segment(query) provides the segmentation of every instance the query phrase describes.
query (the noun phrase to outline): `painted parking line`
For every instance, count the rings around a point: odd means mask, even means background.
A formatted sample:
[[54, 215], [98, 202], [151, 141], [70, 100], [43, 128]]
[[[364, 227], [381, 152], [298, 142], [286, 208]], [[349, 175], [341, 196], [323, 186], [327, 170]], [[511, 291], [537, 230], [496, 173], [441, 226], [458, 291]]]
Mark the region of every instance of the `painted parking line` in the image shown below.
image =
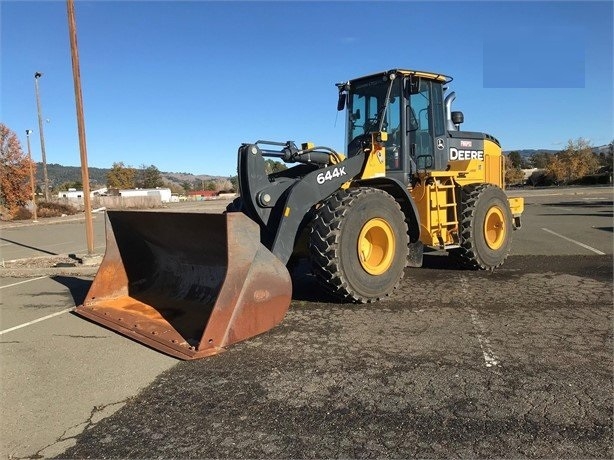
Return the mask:
[[493, 351], [491, 344], [487, 337], [488, 334], [484, 325], [479, 318], [478, 313], [475, 309], [468, 307], [467, 310], [470, 314], [472, 323], [475, 329], [476, 335], [482, 352], [486, 367], [495, 367], [499, 366], [500, 360]]
[[0, 331], [0, 335], [2, 335], [37, 323], [63, 314], [69, 312], [73, 311], [76, 307], [73, 307], [54, 313], [41, 318], [18, 325], [2, 331]]
[[[488, 332], [485, 326], [479, 317], [476, 309], [471, 307], [466, 307], [467, 312], [470, 314], [471, 322], [483, 356], [485, 366], [488, 368], [498, 368], [500, 365], [500, 360], [493, 350], [493, 348], [488, 338]], [[460, 279], [461, 283], [461, 289], [464, 295], [468, 295], [468, 289], [469, 281], [465, 276], [461, 275]]]
[[2, 289], [18, 285], [42, 279], [47, 278], [47, 276], [40, 276], [42, 277], [33, 278], [22, 281], [4, 286], [0, 286], [0, 289]]
[[585, 244], [567, 237], [557, 233], [551, 230], [546, 228], [542, 228], [542, 230], [561, 238], [565, 240], [573, 243], [584, 248], [593, 252], [599, 255], [605, 255], [605, 253]]

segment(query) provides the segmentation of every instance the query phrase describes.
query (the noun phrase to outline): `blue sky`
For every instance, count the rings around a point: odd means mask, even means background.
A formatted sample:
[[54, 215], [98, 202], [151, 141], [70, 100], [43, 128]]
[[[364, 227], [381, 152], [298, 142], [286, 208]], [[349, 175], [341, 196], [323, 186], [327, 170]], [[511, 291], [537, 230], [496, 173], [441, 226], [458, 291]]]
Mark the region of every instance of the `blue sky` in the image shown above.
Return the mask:
[[[500, 140], [505, 150], [532, 148], [562, 149], [568, 140], [584, 137], [597, 146], [613, 140], [613, 2], [562, 1], [394, 2], [372, 1], [340, 2], [76, 1], [76, 13], [89, 164], [93, 167], [108, 167], [119, 160], [130, 166], [154, 165], [162, 171], [229, 176], [236, 173], [236, 150], [241, 143], [260, 139], [310, 141], [344, 151], [344, 117], [336, 112], [337, 91], [333, 83], [391, 68], [430, 70], [454, 76], [450, 88], [458, 93], [454, 108], [465, 113], [463, 129], [490, 133]], [[40, 85], [46, 146], [47, 162], [78, 166], [80, 161], [65, 1], [0, 1], [1, 50], [0, 119], [18, 134], [25, 149], [25, 129], [32, 129], [32, 151], [35, 162], [41, 159], [33, 74], [41, 70]]]

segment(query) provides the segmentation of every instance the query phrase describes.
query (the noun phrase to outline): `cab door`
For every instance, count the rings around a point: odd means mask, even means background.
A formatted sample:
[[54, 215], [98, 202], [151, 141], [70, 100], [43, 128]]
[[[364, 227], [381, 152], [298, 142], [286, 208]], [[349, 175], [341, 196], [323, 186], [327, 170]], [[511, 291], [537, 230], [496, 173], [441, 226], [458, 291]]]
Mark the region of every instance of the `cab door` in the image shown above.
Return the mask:
[[408, 133], [409, 153], [411, 161], [416, 171], [433, 170], [444, 170], [447, 163], [446, 151], [446, 143], [443, 102], [443, 90], [441, 82], [426, 79], [413, 76], [409, 80], [409, 104], [406, 113], [406, 120]]

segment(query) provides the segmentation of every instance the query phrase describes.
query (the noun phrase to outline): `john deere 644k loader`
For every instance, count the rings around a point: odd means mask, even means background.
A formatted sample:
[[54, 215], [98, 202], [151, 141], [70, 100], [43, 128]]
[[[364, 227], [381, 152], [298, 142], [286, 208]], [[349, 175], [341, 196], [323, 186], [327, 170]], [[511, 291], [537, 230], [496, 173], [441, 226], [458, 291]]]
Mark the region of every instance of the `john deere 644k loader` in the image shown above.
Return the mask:
[[[337, 84], [339, 90], [338, 109], [347, 112], [347, 145], [345, 156], [328, 147], [263, 141], [239, 146], [238, 173], [240, 196], [225, 214], [164, 213], [119, 211], [108, 212], [106, 254], [85, 301], [76, 310], [79, 314], [166, 353], [186, 360], [216, 354], [224, 347], [266, 331], [282, 321], [291, 301], [291, 279], [286, 265], [299, 246], [307, 246], [314, 272], [324, 290], [346, 301], [367, 303], [388, 296], [398, 284], [407, 266], [421, 266], [424, 245], [447, 251], [467, 268], [487, 270], [500, 266], [509, 254], [513, 230], [519, 227], [524, 202], [519, 198], [508, 198], [504, 192], [504, 160], [498, 140], [485, 133], [460, 131], [463, 113], [450, 110], [456, 93], [444, 94], [452, 79], [439, 73], [395, 69]], [[280, 159], [295, 166], [270, 175], [265, 172], [265, 157]]]

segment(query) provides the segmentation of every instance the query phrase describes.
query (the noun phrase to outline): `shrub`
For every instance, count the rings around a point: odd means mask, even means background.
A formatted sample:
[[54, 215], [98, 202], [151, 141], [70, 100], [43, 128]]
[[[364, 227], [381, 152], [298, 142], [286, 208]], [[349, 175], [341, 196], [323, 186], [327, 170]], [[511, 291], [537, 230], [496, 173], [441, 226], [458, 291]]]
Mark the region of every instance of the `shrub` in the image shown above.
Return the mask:
[[72, 206], [53, 202], [39, 202], [37, 210], [38, 217], [59, 217], [63, 215], [73, 215], [78, 213], [78, 210]]
[[13, 216], [13, 220], [27, 220], [31, 219], [33, 215], [32, 214], [27, 208], [23, 207], [19, 207]]

